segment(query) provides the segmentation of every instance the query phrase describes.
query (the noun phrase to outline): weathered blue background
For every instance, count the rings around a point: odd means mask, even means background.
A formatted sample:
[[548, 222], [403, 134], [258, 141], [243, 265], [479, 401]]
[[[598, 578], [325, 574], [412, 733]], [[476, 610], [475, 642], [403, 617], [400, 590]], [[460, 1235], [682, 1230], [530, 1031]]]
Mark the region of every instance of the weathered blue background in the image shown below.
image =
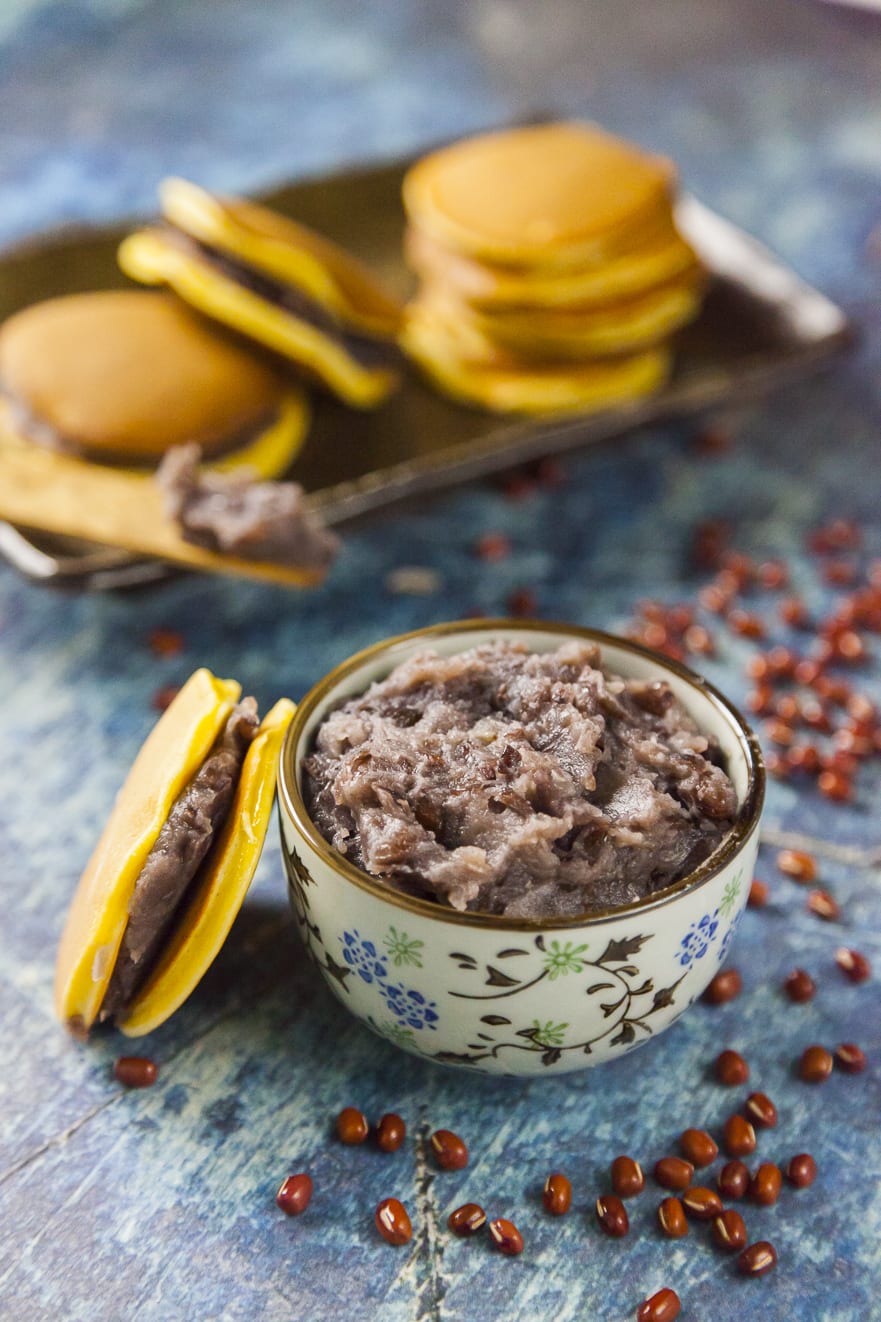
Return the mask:
[[[297, 697], [336, 660], [383, 635], [480, 608], [499, 613], [512, 587], [534, 588], [542, 615], [614, 628], [640, 596], [690, 593], [683, 552], [696, 517], [731, 515], [744, 550], [794, 557], [797, 578], [814, 605], [823, 597], [802, 547], [805, 529], [829, 514], [861, 516], [880, 556], [881, 243], [866, 244], [881, 219], [881, 21], [824, 5], [694, 0], [541, 3], [217, 0], [5, 0], [0, 13], [0, 236], [11, 239], [65, 219], [104, 219], [151, 207], [157, 179], [171, 171], [242, 190], [354, 160], [373, 159], [539, 108], [588, 114], [676, 158], [696, 193], [765, 240], [851, 311], [864, 328], [860, 350], [825, 376], [788, 390], [742, 419], [737, 447], [722, 459], [696, 461], [684, 427], [655, 430], [568, 464], [568, 485], [512, 503], [488, 485], [437, 498], [353, 536], [327, 586], [307, 597], [237, 582], [188, 578], [136, 596], [62, 597], [0, 572], [2, 1014], [0, 1057], [0, 1315], [11, 1322], [327, 1318], [446, 1322], [631, 1318], [641, 1297], [667, 1282], [680, 1292], [689, 1322], [821, 1322], [881, 1318], [881, 1018], [876, 984], [846, 985], [831, 958], [842, 939], [881, 960], [879, 775], [867, 772], [853, 807], [832, 809], [810, 793], [774, 786], [767, 816], [768, 841], [806, 833], [845, 912], [841, 926], [826, 926], [803, 912], [804, 891], [776, 876], [770, 849], [761, 864], [775, 891], [769, 910], [747, 914], [733, 954], [747, 985], [741, 1000], [718, 1011], [699, 1006], [666, 1036], [596, 1074], [523, 1084], [455, 1075], [402, 1056], [351, 1022], [312, 976], [291, 936], [278, 857], [271, 848], [227, 949], [187, 1008], [144, 1045], [161, 1064], [161, 1083], [149, 1093], [122, 1094], [108, 1074], [122, 1041], [105, 1037], [85, 1049], [67, 1040], [51, 1017], [51, 964], [65, 904], [118, 785], [151, 720], [150, 694], [202, 663], [238, 677], [266, 703], [281, 692]], [[781, 1267], [764, 1281], [741, 1282], [698, 1232], [675, 1246], [656, 1237], [653, 1192], [633, 1204], [634, 1233], [622, 1243], [601, 1239], [589, 1210], [610, 1158], [625, 1149], [650, 1164], [685, 1125], [720, 1122], [734, 1098], [705, 1077], [721, 1045], [739, 1046], [781, 1111], [780, 1128], [760, 1142], [771, 1159], [810, 1148], [822, 1172], [814, 1188], [746, 1213], [752, 1235], [776, 1242]], [[398, 1108], [414, 1129], [451, 1125], [471, 1142], [473, 1164], [460, 1174], [426, 1175], [422, 1141], [393, 1156], [341, 1148], [328, 1138], [334, 1112], [353, 1102], [371, 1114]], [[467, 1196], [518, 1220], [528, 1248], [516, 1262], [447, 1236], [445, 1215]], [[794, 1081], [790, 1064], [807, 1042], [857, 1040], [871, 1053], [870, 1072], [811, 1089]], [[388, 1249], [372, 1231], [372, 1206], [392, 1193], [409, 1203], [418, 1233], [410, 1249]], [[308, 1166], [317, 1193], [307, 1216], [287, 1222], [272, 1205], [279, 1178]], [[392, 597], [382, 584], [389, 569], [413, 563], [438, 569], [444, 586], [430, 598]], [[549, 1168], [570, 1172], [576, 1207], [564, 1222], [544, 1218], [536, 1193]], [[813, 1005], [790, 1008], [776, 987], [796, 962], [814, 970], [821, 988]], [[737, 699], [747, 645], [728, 641], [708, 671]], [[481, 530], [508, 530], [516, 546], [509, 561], [487, 567], [471, 551]], [[157, 661], [146, 640], [154, 626], [183, 631], [185, 654]], [[881, 698], [877, 661], [865, 686]]]

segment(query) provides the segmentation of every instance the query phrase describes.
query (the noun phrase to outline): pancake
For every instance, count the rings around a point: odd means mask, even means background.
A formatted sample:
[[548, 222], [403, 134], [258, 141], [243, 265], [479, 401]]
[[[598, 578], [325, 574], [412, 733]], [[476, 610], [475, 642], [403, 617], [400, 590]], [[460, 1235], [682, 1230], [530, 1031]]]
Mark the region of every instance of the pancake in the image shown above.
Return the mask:
[[396, 340], [403, 312], [358, 262], [324, 238], [259, 205], [237, 199], [218, 198], [185, 181], [172, 178], [164, 182], [161, 192], [165, 226], [134, 233], [119, 247], [120, 266], [133, 278], [147, 284], [168, 284], [183, 299], [204, 314], [291, 361], [308, 376], [354, 407], [374, 408], [396, 388], [400, 363]]
[[500, 360], [494, 365], [473, 365], [458, 356], [456, 340], [444, 336], [437, 326], [415, 315], [408, 323], [402, 338], [406, 349], [429, 380], [445, 393], [460, 401], [496, 412], [512, 412], [539, 416], [571, 412], [584, 413], [608, 408], [652, 392], [665, 382], [670, 371], [671, 355], [667, 348], [657, 347], [635, 355], [591, 361], [529, 365], [512, 359]]
[[561, 122], [486, 134], [462, 141], [426, 156], [408, 171], [403, 184], [404, 205], [412, 225], [455, 253], [485, 261], [546, 271], [579, 268], [637, 246], [640, 236], [655, 230], [670, 210], [676, 172], [670, 162], [649, 155], [589, 124]]
[[228, 468], [247, 461], [267, 477], [285, 471], [303, 440], [308, 423], [308, 406], [301, 392], [286, 387], [271, 366], [225, 337], [167, 294], [130, 290], [79, 294], [45, 301], [17, 313], [0, 327], [0, 390], [5, 398], [7, 426], [24, 441], [95, 461], [154, 468], [169, 448], [195, 439], [208, 458]]
[[693, 278], [699, 269], [694, 250], [678, 235], [671, 221], [657, 234], [639, 247], [599, 263], [561, 272], [548, 272], [493, 265], [457, 255], [411, 225], [405, 236], [405, 252], [409, 266], [425, 281], [444, 285], [461, 300], [483, 310], [515, 308], [586, 308], [632, 297], [673, 280]]
[[468, 361], [490, 363], [498, 350], [531, 362], [558, 358], [565, 361], [628, 354], [659, 343], [693, 318], [700, 305], [700, 288], [670, 285], [626, 302], [578, 311], [506, 309], [490, 312], [471, 308], [435, 286], [424, 286], [410, 313], [438, 321], [445, 327], [450, 338], [459, 342], [459, 356]]

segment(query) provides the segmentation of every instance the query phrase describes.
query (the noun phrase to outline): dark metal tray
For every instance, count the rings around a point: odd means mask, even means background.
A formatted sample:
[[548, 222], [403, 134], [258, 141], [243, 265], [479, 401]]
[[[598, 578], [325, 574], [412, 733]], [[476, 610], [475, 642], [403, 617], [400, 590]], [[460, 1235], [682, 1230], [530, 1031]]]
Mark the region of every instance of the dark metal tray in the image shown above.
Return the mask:
[[[852, 334], [844, 312], [754, 239], [688, 195], [679, 205], [679, 222], [711, 273], [708, 295], [699, 318], [680, 335], [675, 374], [665, 388], [649, 398], [599, 414], [569, 415], [542, 422], [506, 419], [458, 405], [434, 392], [412, 372], [397, 395], [375, 413], [357, 413], [326, 397], [315, 397], [313, 426], [293, 471], [331, 525], [338, 525], [417, 494], [614, 437], [636, 426], [758, 396], [846, 346]], [[366, 261], [391, 290], [406, 296], [413, 284], [402, 258], [401, 180], [409, 162], [405, 161], [290, 184], [266, 196], [268, 204], [327, 234]], [[57, 231], [0, 253], [0, 319], [33, 301], [65, 293], [126, 285], [114, 257], [127, 226]], [[31, 578], [99, 589], [147, 582], [166, 573], [168, 567], [113, 550], [0, 526], [0, 554]]]

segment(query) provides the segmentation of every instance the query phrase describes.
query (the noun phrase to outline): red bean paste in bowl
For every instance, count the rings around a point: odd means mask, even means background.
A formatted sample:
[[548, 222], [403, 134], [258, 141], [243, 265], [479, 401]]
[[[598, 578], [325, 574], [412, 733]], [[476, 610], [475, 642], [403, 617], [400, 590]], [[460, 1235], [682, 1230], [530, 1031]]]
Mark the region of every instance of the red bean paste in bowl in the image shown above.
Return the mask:
[[666, 682], [627, 680], [602, 669], [598, 646], [571, 640], [551, 652], [535, 653], [519, 643], [499, 641], [444, 658], [429, 650], [416, 655], [324, 718], [304, 767], [304, 795], [309, 814], [325, 839], [351, 863], [403, 892], [430, 897], [455, 909], [526, 918], [570, 917], [639, 900], [683, 877], [711, 854], [732, 826], [738, 803], [717, 742], [697, 728]]

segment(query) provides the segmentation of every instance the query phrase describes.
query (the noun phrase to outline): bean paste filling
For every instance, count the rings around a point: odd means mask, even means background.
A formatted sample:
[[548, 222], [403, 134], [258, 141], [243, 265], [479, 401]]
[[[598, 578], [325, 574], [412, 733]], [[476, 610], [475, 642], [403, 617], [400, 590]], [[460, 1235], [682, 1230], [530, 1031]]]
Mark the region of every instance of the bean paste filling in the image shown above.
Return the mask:
[[401, 891], [433, 898], [456, 909], [527, 918], [569, 917], [639, 900], [685, 876], [713, 852], [733, 824], [738, 804], [717, 743], [699, 730], [666, 683], [626, 680], [603, 670], [598, 646], [571, 640], [550, 653], [533, 653], [521, 644], [498, 641], [446, 658], [428, 650], [406, 661], [362, 696], [348, 701], [324, 719], [304, 768], [304, 797], [309, 814], [326, 840], [352, 863]]

